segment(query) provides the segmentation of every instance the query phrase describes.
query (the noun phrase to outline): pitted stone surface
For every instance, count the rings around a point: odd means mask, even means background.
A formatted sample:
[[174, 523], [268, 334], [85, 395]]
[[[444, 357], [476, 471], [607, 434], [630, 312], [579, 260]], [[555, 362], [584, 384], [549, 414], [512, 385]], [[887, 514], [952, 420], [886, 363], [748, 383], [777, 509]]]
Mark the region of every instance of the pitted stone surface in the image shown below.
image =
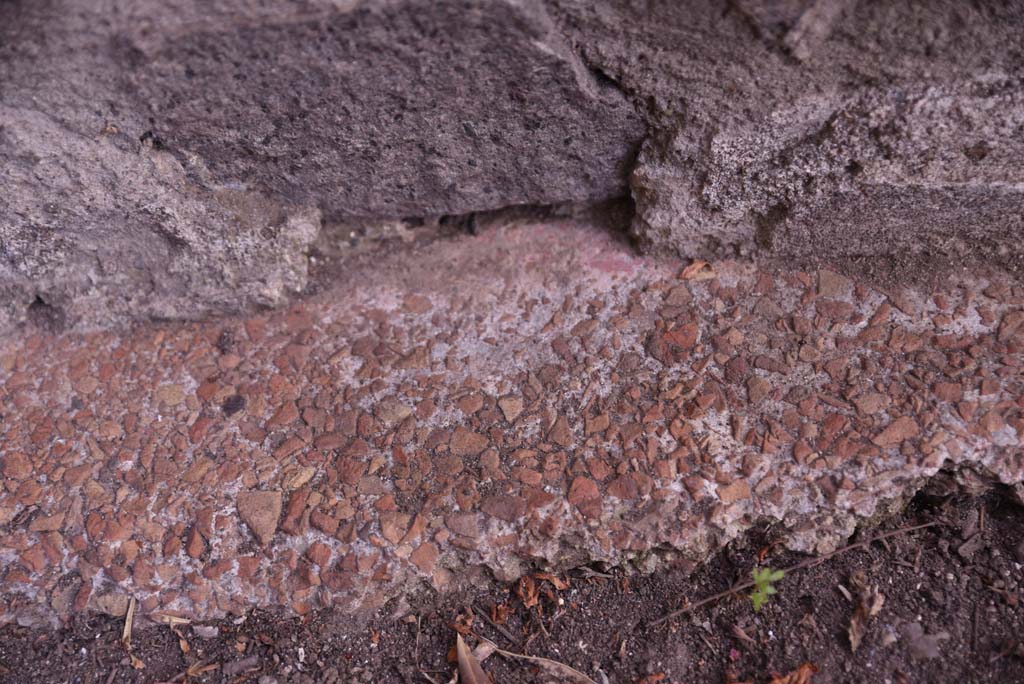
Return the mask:
[[0, 7], [0, 330], [28, 323], [44, 329], [92, 329], [139, 320], [195, 319], [281, 305], [309, 287], [309, 259], [336, 222], [387, 221], [396, 228], [513, 206], [602, 201], [631, 194], [637, 206], [634, 232], [648, 251], [684, 257], [732, 258], [757, 252], [803, 264], [823, 255], [907, 281], [967, 263], [986, 263], [1024, 274], [1024, 164], [1024, 3], [966, 4], [957, 0], [899, 3], [840, 0], [688, 0], [287, 0], [271, 3], [254, 0], [8, 0]]
[[1010, 483], [1024, 479], [1021, 354], [1024, 344], [1024, 292], [1011, 279], [952, 280], [940, 291], [882, 292], [831, 272], [768, 272], [753, 264], [722, 262], [703, 268], [641, 258], [607, 235], [580, 225], [530, 224], [491, 230], [479, 237], [418, 247], [346, 271], [336, 288], [282, 311], [213, 323], [139, 327], [131, 332], [9, 337], [0, 345], [0, 567], [1, 619], [40, 622], [87, 609], [118, 612], [133, 595], [145, 615], [174, 610], [198, 618], [271, 605], [302, 613], [326, 604], [368, 610], [420, 587], [452, 588], [486, 571], [508, 580], [533, 564], [560, 568], [593, 561], [648, 563], [666, 555], [694, 564], [758, 521], [779, 521], [794, 549], [828, 551], [853, 531], [855, 524], [906, 498], [942, 467], [970, 467], [962, 473]]
[[52, 1], [0, 3], [0, 330], [25, 321], [49, 328], [110, 326], [135, 319], [191, 319], [278, 305], [307, 286], [307, 258], [324, 218], [421, 218], [488, 210], [517, 204], [598, 201], [627, 194], [629, 168], [645, 132], [644, 122], [621, 91], [593, 76], [554, 26], [542, 3], [477, 0], [391, 1], [290, 0], [286, 2], [159, 0]]
[[956, 267], [967, 259], [1024, 272], [1024, 254], [1014, 246], [1024, 234], [1022, 176], [1024, 109], [1024, 5], [1017, 2], [971, 6], [952, 0], [917, 3], [882, 3], [830, 0], [785, 2], [739, 1], [724, 7], [714, 0], [638, 4], [626, 1], [551, 0], [564, 29], [575, 40], [588, 63], [606, 73], [646, 109], [651, 130], [635, 166], [631, 185], [638, 209], [633, 231], [653, 250], [709, 258], [756, 252], [805, 260], [817, 257], [863, 260], [862, 267], [878, 270], [884, 257], [895, 279], [907, 280], [909, 270]]

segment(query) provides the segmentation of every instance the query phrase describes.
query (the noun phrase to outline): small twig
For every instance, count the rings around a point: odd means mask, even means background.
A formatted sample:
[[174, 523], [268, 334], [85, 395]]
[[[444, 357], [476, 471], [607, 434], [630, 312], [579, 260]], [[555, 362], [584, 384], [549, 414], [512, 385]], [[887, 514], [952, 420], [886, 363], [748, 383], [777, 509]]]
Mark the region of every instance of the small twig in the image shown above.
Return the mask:
[[474, 605], [474, 611], [490, 625], [504, 636], [511, 645], [519, 646], [521, 642], [515, 638], [513, 634], [508, 629], [494, 621], [490, 617], [482, 608]]
[[550, 638], [550, 634], [545, 627], [543, 619], [540, 615], [535, 613], [533, 615], [536, 621], [545, 637]]
[[[863, 541], [847, 545], [827, 554], [808, 559], [783, 569], [787, 575], [798, 570], [810, 568], [825, 562], [838, 555], [855, 549], [868, 547], [873, 543], [899, 535], [935, 526], [939, 523], [934, 521], [928, 523], [894, 530], [884, 533]], [[746, 581], [730, 588], [672, 612], [650, 623], [648, 627], [655, 627], [663, 623], [707, 605], [754, 587], [756, 582]]]
[[531, 632], [519, 650], [525, 651], [529, 650], [529, 648], [533, 640], [536, 638], [537, 634], [536, 632]]
[[131, 652], [131, 638], [133, 630], [133, 623], [136, 606], [136, 598], [130, 597], [126, 612], [124, 624], [122, 632], [121, 642], [127, 651]]

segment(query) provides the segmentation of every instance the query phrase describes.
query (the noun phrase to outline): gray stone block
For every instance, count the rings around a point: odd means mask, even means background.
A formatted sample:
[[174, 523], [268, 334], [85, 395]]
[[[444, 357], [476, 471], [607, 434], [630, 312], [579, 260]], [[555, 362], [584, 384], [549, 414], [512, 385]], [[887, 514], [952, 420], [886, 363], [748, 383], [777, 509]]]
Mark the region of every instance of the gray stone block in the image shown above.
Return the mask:
[[308, 286], [308, 253], [328, 224], [463, 214], [519, 205], [595, 202], [631, 193], [637, 205], [632, 230], [645, 250], [707, 258], [759, 253], [787, 259], [887, 260], [890, 278], [911, 278], [967, 262], [1024, 272], [1024, 4], [829, 0], [646, 1], [630, 0], [209, 0], [8, 0], [0, 6], [0, 330], [27, 320], [43, 325], [93, 327], [144, 319], [193, 318], [281, 304]]
[[1024, 3], [896, 2], [749, 0], [734, 3], [553, 0], [561, 23], [581, 46], [588, 63], [608, 74], [646, 108], [651, 130], [633, 173], [632, 188], [637, 207], [633, 230], [647, 249], [708, 258], [759, 253], [791, 259], [815, 257], [868, 261], [880, 256], [890, 261], [888, 278], [916, 277], [911, 271], [975, 262], [1024, 272], [1024, 221]]
[[30, 317], [55, 325], [102, 326], [138, 318], [188, 318], [277, 304], [306, 285], [306, 253], [317, 236], [320, 219], [420, 217], [467, 213], [523, 203], [540, 204], [602, 200], [626, 193], [629, 168], [644, 134], [644, 123], [620, 91], [596, 78], [569, 47], [540, 3], [475, 0], [342, 2], [326, 0], [262, 3], [249, 0], [202, 2], [48, 0], [0, 4], [0, 146], [4, 191], [0, 197], [0, 329]]

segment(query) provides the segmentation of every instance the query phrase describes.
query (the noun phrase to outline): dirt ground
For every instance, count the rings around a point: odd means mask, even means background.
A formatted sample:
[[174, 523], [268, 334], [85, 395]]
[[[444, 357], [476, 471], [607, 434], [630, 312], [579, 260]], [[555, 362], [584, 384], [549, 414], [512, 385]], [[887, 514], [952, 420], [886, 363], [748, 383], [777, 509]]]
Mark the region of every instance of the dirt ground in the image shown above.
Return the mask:
[[[994, 491], [973, 497], [953, 492], [940, 478], [896, 517], [858, 533], [852, 544], [901, 528], [933, 524], [842, 552], [814, 566], [792, 571], [775, 584], [778, 592], [756, 613], [746, 593], [710, 603], [673, 620], [656, 623], [671, 611], [748, 581], [752, 567], [786, 568], [809, 558], [778, 550], [771, 530], [761, 529], [729, 547], [696, 571], [667, 567], [645, 576], [614, 569], [582, 568], [560, 577], [537, 574], [514, 585], [485, 588], [475, 595], [422, 596], [411, 605], [392, 605], [367, 622], [329, 611], [293, 620], [258, 611], [234, 622], [137, 628], [131, 638], [133, 662], [121, 642], [124, 620], [102, 617], [81, 619], [56, 632], [8, 626], [0, 630], [0, 681], [13, 683], [246, 682], [266, 684], [450, 682], [457, 628], [471, 647], [485, 636], [503, 650], [547, 658], [575, 668], [598, 683], [662, 684], [689, 682], [820, 684], [824, 682], [1024, 682], [1024, 606], [1019, 602], [1024, 584], [1024, 508], [1008, 492]], [[492, 654], [482, 664], [495, 683], [574, 681], [571, 672]], [[851, 652], [851, 621], [861, 603], [863, 636], [857, 652]]]

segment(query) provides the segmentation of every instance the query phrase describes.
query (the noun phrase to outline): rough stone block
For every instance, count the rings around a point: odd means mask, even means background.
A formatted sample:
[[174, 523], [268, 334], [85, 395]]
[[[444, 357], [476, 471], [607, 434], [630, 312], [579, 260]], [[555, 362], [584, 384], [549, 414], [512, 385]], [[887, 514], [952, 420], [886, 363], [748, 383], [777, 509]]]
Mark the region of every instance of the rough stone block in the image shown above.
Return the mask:
[[270, 4], [244, 0], [158, 2], [154, 0], [3, 2], [0, 11], [0, 160], [4, 190], [0, 195], [0, 329], [28, 318], [51, 327], [104, 325], [139, 318], [188, 318], [280, 303], [307, 284], [307, 252], [317, 236], [321, 219], [347, 217], [399, 218], [465, 213], [524, 203], [540, 204], [608, 199], [626, 193], [629, 168], [645, 126], [623, 94], [591, 73], [557, 30], [541, 3], [470, 0], [423, 2], [296, 0]]

